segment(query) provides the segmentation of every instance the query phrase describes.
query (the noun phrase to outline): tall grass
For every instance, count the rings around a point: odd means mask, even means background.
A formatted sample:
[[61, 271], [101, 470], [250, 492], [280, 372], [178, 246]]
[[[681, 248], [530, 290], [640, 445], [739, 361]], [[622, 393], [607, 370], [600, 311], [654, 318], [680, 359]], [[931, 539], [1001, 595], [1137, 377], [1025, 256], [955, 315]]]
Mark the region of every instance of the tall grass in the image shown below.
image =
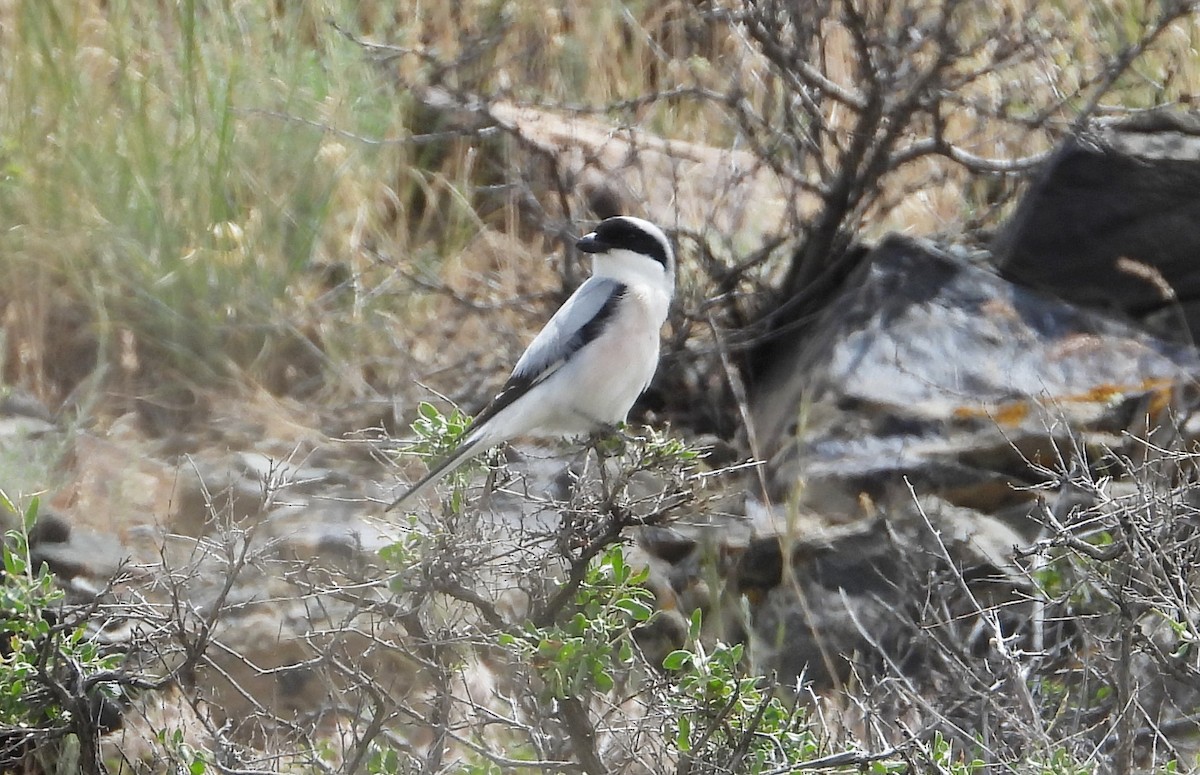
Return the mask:
[[[309, 0], [271, 3], [222, 0], [19, 0], [0, 7], [0, 309], [4, 331], [3, 381], [25, 384], [55, 406], [81, 387], [103, 387], [106, 404], [118, 411], [139, 400], [167, 403], [251, 382], [280, 393], [352, 397], [393, 391], [409, 382], [408, 359], [447, 345], [441, 336], [452, 308], [413, 294], [405, 274], [470, 275], [475, 287], [502, 294], [539, 275], [544, 244], [495, 250], [496, 232], [514, 233], [514, 207], [481, 206], [476, 187], [493, 181], [470, 140], [414, 145], [408, 135], [428, 131], [404, 85], [437, 77], [463, 89], [527, 100], [598, 106], [681, 86], [721, 90], [733, 83], [762, 116], [778, 115], [783, 94], [742, 39], [684, 2], [541, 3], [497, 0], [445, 3]], [[1012, 18], [1075, 34], [1046, 34], [1046, 59], [1028, 64], [1017, 87], [1006, 81], [1012, 70], [979, 79], [979, 102], [1034, 101], [1087, 80], [1096, 51], [1116, 48], [1152, 15], [1152, 3], [1075, 0], [1029, 5], [1013, 0]], [[676, 137], [727, 146], [739, 133], [721, 102], [674, 98], [622, 107], [619, 118]], [[1196, 29], [1172, 30], [1164, 50], [1128, 76], [1132, 104], [1175, 99], [1196, 90]], [[1012, 140], [979, 130], [980, 116], [965, 110], [951, 122], [951, 132], [978, 152], [1013, 148]], [[326, 21], [348, 32], [417, 52], [377, 62]], [[444, 62], [469, 54], [461, 67], [440, 71], [428, 54]], [[833, 35], [823, 56], [841, 57]], [[953, 180], [947, 199], [962, 203]]]
[[[384, 145], [333, 146], [327, 134], [297, 119], [375, 134], [398, 110], [354, 46], [335, 37], [313, 42], [305, 9], [274, 11], [266, 4], [208, 2], [148, 3], [117, 1], [102, 8], [85, 2], [26, 2], [5, 23], [0, 99], [8, 108], [0, 116], [4, 176], [0, 188], [0, 296], [7, 307], [8, 347], [7, 378], [31, 380], [50, 398], [62, 398], [93, 364], [61, 369], [51, 364], [69, 355], [63, 341], [75, 337], [93, 343], [97, 367], [112, 374], [109, 384], [144, 391], [165, 380], [210, 387], [235, 377], [267, 378], [272, 351], [321, 335], [311, 329], [329, 279], [323, 265], [355, 259], [346, 243], [346, 220], [331, 207], [369, 206], [377, 169], [398, 166], [398, 153]], [[70, 309], [71, 332], [54, 324]]]
[[[279, 392], [388, 390], [408, 376], [396, 368], [429, 305], [409, 298], [393, 280], [394, 265], [435, 274], [485, 229], [471, 190], [481, 177], [467, 142], [409, 146], [411, 99], [397, 84], [430, 66], [422, 57], [402, 57], [381, 66], [326, 22], [403, 46], [422, 46], [448, 61], [474, 45], [482, 56], [452, 76], [478, 84], [521, 83], [549, 97], [598, 100], [634, 91], [655, 45], [621, 4], [547, 10], [529, 3], [413, 4], [334, 2], [262, 3], [186, 0], [176, 2], [26, 0], [0, 13], [0, 171], [0, 298], [6, 331], [5, 382], [22, 382], [56, 405], [94, 373], [117, 411], [138, 400], [172, 403], [178, 396], [251, 381]], [[635, 29], [620, 58], [605, 50], [628, 27]], [[509, 30], [501, 47], [488, 42], [492, 31]]]

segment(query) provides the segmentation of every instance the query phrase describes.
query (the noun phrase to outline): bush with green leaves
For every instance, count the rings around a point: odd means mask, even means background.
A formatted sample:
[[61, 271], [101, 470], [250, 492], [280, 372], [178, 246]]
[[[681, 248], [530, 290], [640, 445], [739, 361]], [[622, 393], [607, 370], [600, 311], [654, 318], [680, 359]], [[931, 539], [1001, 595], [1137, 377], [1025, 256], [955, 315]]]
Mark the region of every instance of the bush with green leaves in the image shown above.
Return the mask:
[[[809, 715], [791, 694], [765, 677], [747, 674], [743, 644], [714, 643], [701, 634], [701, 613], [697, 611], [664, 665], [649, 661], [636, 636], [670, 613], [656, 610], [649, 569], [632, 561], [629, 546], [640, 526], [663, 526], [703, 509], [710, 479], [721, 472], [705, 469], [705, 452], [661, 431], [625, 428], [613, 436], [592, 439], [584, 459], [576, 458], [568, 491], [550, 499], [533, 496], [495, 526], [488, 501], [471, 486], [472, 470], [439, 486], [452, 495], [435, 502], [433, 512], [411, 515], [401, 539], [381, 551], [392, 596], [388, 601], [407, 631], [398, 647], [429, 664], [440, 685], [421, 700], [459, 719], [455, 728], [437, 734], [456, 743], [456, 755], [441, 748], [404, 752], [410, 766], [428, 768], [453, 755], [472, 772], [503, 772], [522, 765], [537, 769], [578, 768], [593, 774], [631, 768], [658, 772], [668, 764], [679, 773], [762, 772], [818, 758], [824, 747]], [[470, 423], [456, 412], [447, 416], [425, 403], [413, 427], [416, 440], [407, 451], [435, 459], [450, 450]], [[469, 683], [478, 659], [485, 659], [496, 683], [493, 696], [464, 696], [457, 687]], [[500, 464], [484, 481], [509, 486], [520, 480]]]
[[616, 673], [630, 668], [634, 663], [633, 626], [648, 621], [654, 612], [649, 601], [653, 594], [643, 585], [648, 576], [647, 570], [636, 570], [627, 564], [620, 546], [614, 545], [588, 566], [572, 605], [573, 611], [563, 621], [540, 627], [529, 621], [515, 632], [503, 632], [498, 639], [500, 645], [515, 649], [522, 657], [538, 666], [538, 672], [545, 683], [548, 699], [563, 699], [592, 691], [607, 692], [614, 688]]
[[38, 517], [38, 501], [34, 499], [24, 511], [19, 513], [8, 498], [0, 492], [0, 508], [22, 516], [20, 529], [8, 530], [1, 550], [3, 561], [3, 582], [0, 586], [0, 738], [0, 770], [19, 766], [31, 758], [60, 767], [73, 761], [94, 768], [97, 740], [104, 728], [116, 721], [106, 716], [114, 710], [110, 701], [121, 682], [121, 654], [107, 654], [87, 636], [87, 613], [64, 608], [64, 594], [45, 564], [35, 567], [31, 557], [29, 537]]
[[[1111, 714], [1102, 731], [1118, 724], [1119, 696], [1147, 707], [1152, 696], [1132, 696], [1093, 663], [1077, 661], [1070, 669], [1047, 652], [1023, 651], [1016, 640], [974, 652], [965, 646], [970, 621], [942, 621], [935, 610], [946, 589], [931, 586], [923, 618], [909, 624], [936, 634], [921, 679], [903, 673], [862, 676], [862, 686], [846, 687], [844, 698], [871, 730], [862, 735], [825, 723], [829, 700], [749, 671], [748, 643], [717, 641], [701, 627], [704, 613], [684, 611], [686, 634], [660, 665], [649, 662], [632, 634], [674, 613], [654, 610], [647, 572], [632, 563], [625, 543], [639, 526], [666, 524], [698, 507], [706, 478], [701, 452], [660, 433], [640, 432], [593, 442], [588, 464], [580, 466], [565, 500], [540, 502], [558, 521], [551, 527], [517, 529], [502, 546], [482, 538], [495, 552], [472, 555], [470, 536], [485, 508], [466, 478], [446, 485], [456, 494], [431, 515], [410, 525], [410, 537], [389, 549], [399, 572], [409, 575], [396, 609], [428, 623], [409, 632], [446, 645], [420, 653], [441, 656], [447, 688], [470, 672], [471, 654], [486, 654], [488, 663], [504, 676], [492, 697], [464, 699], [447, 689], [446, 708], [467, 706], [459, 760], [479, 772], [505, 772], [525, 765], [536, 769], [577, 768], [590, 773], [636, 770], [684, 773], [777, 773], [797, 771], [896, 773], [939, 772], [973, 775], [1002, 762], [1018, 771], [1069, 775], [1091, 770], [1108, 743], [1087, 729], [1056, 737], [1054, 731]], [[1161, 521], [1160, 514], [1186, 511], [1182, 490], [1146, 488], [1114, 501], [1101, 484], [1078, 482], [1098, 503], [1072, 517], [1093, 527], [1084, 540], [1060, 524], [1044, 543], [1029, 549], [1046, 555], [1033, 574], [1046, 607], [1040, 614], [1044, 650], [1072, 630], [1050, 630], [1074, 612], [1089, 612], [1080, 634], [1111, 655], [1144, 653], [1168, 666], [1191, 666], [1193, 621], [1177, 587], [1153, 576], [1156, 571], [1191, 567], [1188, 525]], [[443, 421], [431, 406], [422, 412], [422, 441], [444, 451], [438, 434], [461, 432], [464, 423]], [[474, 613], [451, 624], [446, 602], [414, 604], [414, 590], [437, 590]], [[972, 707], [1005, 719], [1004, 737], [987, 727], [979, 737]], [[652, 471], [662, 488], [638, 502], [632, 481]], [[496, 587], [515, 576], [523, 605], [504, 605]], [[942, 698], [930, 697], [924, 680], [950, 679]], [[1121, 600], [1138, 602], [1139, 627], [1134, 627]], [[980, 693], [981, 682], [999, 678], [1005, 691]], [[503, 465], [486, 478], [489, 483], [513, 481]], [[1121, 560], [1137, 550], [1146, 552], [1136, 568]], [[1179, 767], [1179, 756], [1164, 757], [1165, 772]], [[1135, 730], [1126, 738], [1131, 752], [1143, 736]], [[1153, 621], [1162, 624], [1152, 638], [1142, 634]], [[924, 719], [906, 730], [896, 718]], [[490, 703], [503, 697], [504, 713]], [[1135, 635], [1122, 641], [1118, 629]]]
[[743, 644], [715, 643], [707, 647], [701, 642], [701, 611], [692, 614], [689, 631], [690, 648], [677, 650], [666, 656], [663, 667], [675, 673], [675, 684], [670, 695], [670, 705], [678, 716], [678, 726], [673, 740], [680, 756], [679, 772], [716, 771], [762, 773], [817, 758], [821, 747], [808, 715], [794, 697], [784, 697], [774, 682], [765, 677], [746, 674]]

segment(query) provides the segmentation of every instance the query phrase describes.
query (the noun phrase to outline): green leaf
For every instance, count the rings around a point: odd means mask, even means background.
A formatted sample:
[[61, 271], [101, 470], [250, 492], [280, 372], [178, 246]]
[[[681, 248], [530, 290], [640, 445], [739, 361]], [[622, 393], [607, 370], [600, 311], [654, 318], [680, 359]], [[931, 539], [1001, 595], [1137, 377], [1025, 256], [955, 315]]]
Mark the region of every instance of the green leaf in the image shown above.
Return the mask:
[[615, 546], [607, 557], [612, 567], [613, 578], [618, 583], [624, 582], [625, 568], [624, 557], [619, 546]]
[[702, 614], [700, 609], [695, 609], [692, 614], [690, 621], [689, 632], [689, 638], [691, 641], [695, 641], [699, 638], [702, 621]]
[[628, 614], [637, 621], [642, 622], [646, 621], [653, 613], [652, 607], [644, 602], [633, 598], [623, 598], [615, 601], [615, 606]]
[[679, 717], [678, 729], [676, 735], [676, 745], [681, 752], [687, 752], [691, 750], [691, 720], [690, 715], [684, 714]]
[[668, 654], [664, 659], [662, 665], [664, 669], [671, 670], [678, 670], [691, 664], [693, 660], [693, 654], [685, 650], [675, 650]]
[[40, 500], [35, 495], [31, 500], [24, 514], [24, 524], [26, 535], [32, 530], [37, 520]]

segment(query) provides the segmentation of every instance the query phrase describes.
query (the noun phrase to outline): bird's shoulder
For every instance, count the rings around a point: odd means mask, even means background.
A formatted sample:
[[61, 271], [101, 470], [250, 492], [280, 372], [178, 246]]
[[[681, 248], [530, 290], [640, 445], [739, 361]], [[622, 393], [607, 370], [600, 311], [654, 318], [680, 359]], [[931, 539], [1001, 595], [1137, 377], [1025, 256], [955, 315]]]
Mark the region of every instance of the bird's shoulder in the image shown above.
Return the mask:
[[545, 378], [543, 372], [552, 369], [600, 335], [619, 307], [628, 290], [627, 286], [618, 280], [592, 276], [580, 286], [555, 314], [524, 352], [513, 371], [513, 377]]
[[560, 368], [571, 356], [600, 335], [628, 292], [628, 287], [620, 281], [612, 278], [592, 276], [585, 281], [559, 309], [525, 351], [500, 391], [476, 417], [473, 424], [477, 427], [510, 405]]

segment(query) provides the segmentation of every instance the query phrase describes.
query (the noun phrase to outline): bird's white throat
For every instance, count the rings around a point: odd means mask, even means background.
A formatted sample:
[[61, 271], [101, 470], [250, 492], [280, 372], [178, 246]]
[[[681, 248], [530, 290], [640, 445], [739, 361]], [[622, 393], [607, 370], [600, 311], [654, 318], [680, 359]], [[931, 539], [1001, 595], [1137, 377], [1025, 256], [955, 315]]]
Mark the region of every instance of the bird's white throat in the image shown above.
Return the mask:
[[596, 254], [593, 258], [593, 275], [610, 278], [631, 286], [645, 285], [660, 290], [669, 296], [673, 294], [674, 277], [672, 272], [656, 261], [642, 254], [630, 250], [616, 249], [604, 254]]

